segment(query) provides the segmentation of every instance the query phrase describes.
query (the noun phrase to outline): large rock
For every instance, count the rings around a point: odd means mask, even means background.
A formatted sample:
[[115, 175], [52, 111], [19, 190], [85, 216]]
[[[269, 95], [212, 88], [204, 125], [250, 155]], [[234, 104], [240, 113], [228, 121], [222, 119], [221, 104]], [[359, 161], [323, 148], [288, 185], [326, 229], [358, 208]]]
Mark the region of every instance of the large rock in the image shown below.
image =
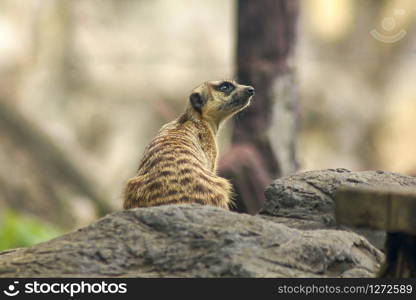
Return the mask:
[[141, 208], [113, 213], [82, 229], [52, 240], [28, 248], [11, 250], [0, 253], [0, 276], [5, 277], [23, 276], [28, 277], [71, 277], [128, 276], [151, 277], [168, 276], [201, 277], [339, 277], [365, 277], [374, 276], [383, 258], [381, 252], [374, 247], [364, 238], [354, 233], [338, 230], [298, 230], [259, 217], [235, 213], [217, 208], [195, 205], [172, 205], [149, 208]]
[[[349, 185], [361, 185], [368, 186], [373, 188], [390, 186], [394, 187], [411, 186], [416, 187], [416, 178], [395, 173], [380, 171], [374, 171], [352, 172], [346, 169], [330, 169], [326, 170], [313, 171], [301, 173], [279, 179], [274, 182], [265, 190], [266, 202], [259, 214], [264, 218], [293, 228], [304, 229], [312, 229], [337, 228], [334, 213], [334, 201], [337, 189], [342, 186]], [[381, 231], [362, 229], [354, 229], [354, 231], [365, 236], [376, 246], [382, 250], [385, 240], [385, 233]]]

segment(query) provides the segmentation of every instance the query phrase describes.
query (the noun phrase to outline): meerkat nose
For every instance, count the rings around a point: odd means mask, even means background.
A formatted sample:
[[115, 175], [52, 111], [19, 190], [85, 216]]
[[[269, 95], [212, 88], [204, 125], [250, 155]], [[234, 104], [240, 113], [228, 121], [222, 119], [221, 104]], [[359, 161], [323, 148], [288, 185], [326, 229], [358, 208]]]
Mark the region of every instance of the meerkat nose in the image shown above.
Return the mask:
[[251, 96], [253, 96], [255, 92], [255, 89], [252, 87], [250, 85], [247, 89], [247, 93]]

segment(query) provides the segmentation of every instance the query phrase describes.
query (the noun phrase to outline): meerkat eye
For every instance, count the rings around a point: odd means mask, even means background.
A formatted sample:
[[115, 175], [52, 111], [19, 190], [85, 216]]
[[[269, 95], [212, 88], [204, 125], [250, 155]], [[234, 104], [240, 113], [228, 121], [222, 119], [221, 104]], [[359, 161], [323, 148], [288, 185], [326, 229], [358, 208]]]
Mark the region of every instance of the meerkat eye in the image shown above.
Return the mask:
[[218, 90], [222, 92], [229, 92], [233, 91], [235, 87], [232, 83], [228, 82], [224, 81], [226, 82], [221, 83], [218, 87]]

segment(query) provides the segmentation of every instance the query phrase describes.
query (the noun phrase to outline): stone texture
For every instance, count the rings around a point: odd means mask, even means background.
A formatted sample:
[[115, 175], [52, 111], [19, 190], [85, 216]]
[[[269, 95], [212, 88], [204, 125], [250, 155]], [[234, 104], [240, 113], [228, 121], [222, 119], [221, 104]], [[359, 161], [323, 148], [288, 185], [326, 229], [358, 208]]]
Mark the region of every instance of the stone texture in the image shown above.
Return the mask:
[[[416, 178], [395, 173], [380, 171], [374, 171], [352, 172], [346, 169], [328, 169], [301, 173], [275, 180], [266, 190], [265, 195], [267, 200], [264, 206], [259, 213], [261, 217], [293, 228], [306, 229], [341, 228], [336, 225], [334, 210], [334, 201], [337, 190], [342, 186], [364, 186], [376, 188], [382, 186], [400, 187], [409, 186], [416, 187]], [[354, 231], [365, 236], [376, 246], [381, 249], [384, 247], [385, 237], [384, 231], [380, 231], [367, 229], [354, 229]]]
[[197, 205], [173, 205], [148, 208], [141, 208], [113, 213], [84, 228], [52, 240], [28, 248], [5, 251], [0, 253], [0, 277], [26, 277], [131, 277], [278, 277], [367, 277], [375, 275], [383, 258], [382, 253], [374, 247], [364, 238], [354, 233], [340, 230], [303, 230], [295, 229], [259, 217], [231, 212], [217, 208]]
[[[176, 205], [134, 209], [111, 214], [82, 229], [43, 243], [28, 248], [8, 250], [0, 253], [0, 277], [25, 276], [46, 277], [237, 277], [374, 277], [385, 257], [377, 247], [382, 248], [384, 241], [384, 233], [379, 231], [355, 229], [360, 235], [348, 228], [337, 226], [334, 217], [334, 200], [337, 190], [344, 185], [379, 187], [416, 186], [416, 178], [382, 171], [350, 172], [346, 168], [307, 172], [276, 180], [265, 192], [267, 202], [257, 216], [236, 213], [212, 207], [196, 205]], [[373, 245], [362, 235], [367, 237]]]

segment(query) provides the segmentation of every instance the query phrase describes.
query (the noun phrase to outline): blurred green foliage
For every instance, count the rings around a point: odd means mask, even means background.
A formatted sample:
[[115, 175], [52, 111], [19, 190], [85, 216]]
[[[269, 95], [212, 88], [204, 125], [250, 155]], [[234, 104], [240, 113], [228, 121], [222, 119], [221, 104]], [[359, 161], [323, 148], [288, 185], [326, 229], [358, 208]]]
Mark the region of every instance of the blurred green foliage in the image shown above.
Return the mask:
[[19, 214], [10, 209], [4, 209], [0, 214], [0, 251], [12, 248], [21, 247], [25, 247], [44, 241], [48, 240], [62, 234], [62, 232], [58, 229], [37, 219]]

